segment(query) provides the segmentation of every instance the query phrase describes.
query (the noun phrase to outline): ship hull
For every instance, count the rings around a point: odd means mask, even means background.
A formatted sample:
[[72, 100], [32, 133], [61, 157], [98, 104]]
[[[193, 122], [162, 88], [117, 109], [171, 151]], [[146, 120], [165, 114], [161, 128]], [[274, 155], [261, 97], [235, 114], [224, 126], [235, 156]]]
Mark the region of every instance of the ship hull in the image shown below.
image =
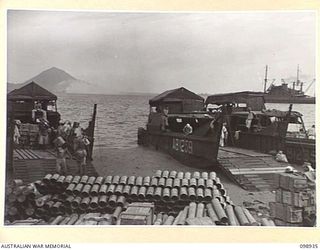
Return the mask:
[[164, 152], [170, 155], [174, 158], [186, 165], [198, 168], [207, 169], [214, 168], [217, 164], [217, 158], [219, 147], [219, 142], [217, 138], [213, 137], [202, 137], [189, 135], [189, 136], [184, 135], [180, 133], [166, 132], [151, 132], [145, 131], [144, 133], [140, 133], [140, 142], [143, 142], [143, 145], [151, 147]]
[[315, 104], [315, 98], [311, 98], [297, 97], [293, 98], [279, 97], [274, 97], [266, 95], [264, 97], [266, 103], [293, 103], [310, 104]]

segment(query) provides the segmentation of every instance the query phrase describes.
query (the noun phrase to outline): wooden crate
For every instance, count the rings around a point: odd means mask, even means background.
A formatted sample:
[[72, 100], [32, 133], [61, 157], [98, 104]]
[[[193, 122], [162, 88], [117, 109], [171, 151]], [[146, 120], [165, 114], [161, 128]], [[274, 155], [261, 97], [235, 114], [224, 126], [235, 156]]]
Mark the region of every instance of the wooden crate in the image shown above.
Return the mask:
[[122, 212], [120, 218], [120, 225], [152, 225], [153, 221], [154, 208], [154, 204], [152, 203], [135, 202], [135, 203], [130, 204], [126, 210], [126, 211]]
[[294, 173], [282, 173], [281, 175], [280, 173], [279, 184], [279, 188], [290, 191], [297, 191], [305, 189], [308, 187], [307, 179], [303, 175]]
[[286, 204], [274, 202], [270, 202], [269, 204], [270, 208], [270, 216], [273, 218], [282, 220], [289, 223], [302, 223], [303, 219], [303, 208], [300, 208], [296, 207]]

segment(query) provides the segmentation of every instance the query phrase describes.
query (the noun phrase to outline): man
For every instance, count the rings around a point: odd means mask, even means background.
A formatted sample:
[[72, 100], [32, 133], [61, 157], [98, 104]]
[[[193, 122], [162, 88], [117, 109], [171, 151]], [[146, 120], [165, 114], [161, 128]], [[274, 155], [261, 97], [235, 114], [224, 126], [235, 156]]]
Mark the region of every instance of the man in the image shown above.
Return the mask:
[[82, 175], [86, 174], [86, 161], [87, 153], [86, 148], [88, 141], [85, 137], [76, 137], [74, 141], [74, 155], [75, 155], [79, 170], [79, 174]]
[[226, 127], [226, 123], [223, 123], [221, 133], [220, 142], [220, 146], [223, 147], [226, 145], [228, 136], [228, 132]]
[[68, 154], [71, 159], [72, 157], [72, 156], [68, 150], [67, 147], [67, 145], [63, 138], [59, 136], [56, 140], [56, 151], [57, 155], [56, 162], [56, 169], [59, 174], [67, 174], [67, 166], [66, 161], [66, 157]]
[[50, 126], [48, 122], [48, 121], [44, 120], [46, 119], [41, 118], [36, 121], [39, 121], [39, 139], [38, 141], [40, 148], [46, 149], [46, 148], [49, 143], [49, 130]]
[[308, 137], [308, 139], [315, 139], [316, 135], [315, 125], [311, 125], [313, 126], [309, 129], [308, 129], [307, 133]]
[[252, 111], [251, 107], [248, 107], [248, 116], [246, 120], [246, 126], [249, 132], [250, 128], [251, 129], [252, 120], [254, 119], [254, 113]]

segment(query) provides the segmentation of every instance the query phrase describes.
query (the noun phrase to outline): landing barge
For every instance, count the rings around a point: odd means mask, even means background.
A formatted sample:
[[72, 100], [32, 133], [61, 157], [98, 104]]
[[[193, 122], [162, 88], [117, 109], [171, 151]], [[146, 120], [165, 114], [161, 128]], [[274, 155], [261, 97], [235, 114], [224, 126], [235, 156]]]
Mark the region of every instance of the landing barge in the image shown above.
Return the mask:
[[[150, 107], [150, 111], [146, 128], [139, 128], [138, 133], [138, 144], [146, 146], [151, 146], [155, 148], [166, 152], [178, 160], [188, 165], [196, 166], [200, 168], [208, 168], [217, 164], [217, 158], [223, 120], [223, 114], [225, 111], [223, 107], [215, 109], [210, 112], [205, 111], [204, 106], [204, 98], [182, 87], [180, 88], [167, 91], [149, 100]], [[192, 132], [188, 132], [186, 128], [190, 125]]]

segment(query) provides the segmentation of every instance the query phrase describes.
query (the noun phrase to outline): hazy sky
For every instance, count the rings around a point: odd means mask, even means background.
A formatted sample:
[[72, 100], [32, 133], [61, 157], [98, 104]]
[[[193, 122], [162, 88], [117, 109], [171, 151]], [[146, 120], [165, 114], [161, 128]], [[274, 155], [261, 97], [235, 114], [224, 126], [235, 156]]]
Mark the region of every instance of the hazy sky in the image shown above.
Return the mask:
[[35, 11], [12, 10], [8, 12], [8, 82], [24, 82], [42, 71], [54, 66], [64, 70], [75, 77], [97, 85], [107, 93], [122, 91], [158, 92], [182, 86], [198, 93], [218, 93], [242, 90], [253, 90], [262, 91], [265, 65], [269, 65], [269, 79], [274, 78], [279, 85], [281, 78], [296, 77], [297, 64], [300, 64], [302, 80], [306, 80], [306, 86], [315, 76], [316, 41], [315, 12], [247, 12], [237, 13], [233, 12], [189, 13], [125, 13], [103, 12]]

